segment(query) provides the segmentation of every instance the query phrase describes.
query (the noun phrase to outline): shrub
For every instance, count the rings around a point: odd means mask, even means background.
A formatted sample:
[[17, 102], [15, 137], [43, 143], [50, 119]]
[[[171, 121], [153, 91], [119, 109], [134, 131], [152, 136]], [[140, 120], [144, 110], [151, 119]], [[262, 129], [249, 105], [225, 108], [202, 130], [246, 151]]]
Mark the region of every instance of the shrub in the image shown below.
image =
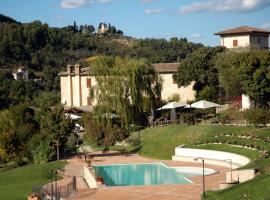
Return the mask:
[[126, 142], [130, 144], [132, 146], [138, 146], [140, 143], [140, 141], [139, 137], [133, 135], [129, 137], [126, 139]]
[[246, 113], [244, 115], [245, 117], [248, 121], [250, 123], [257, 127], [259, 127], [261, 125], [266, 125], [266, 124], [269, 119], [269, 111], [265, 109], [261, 108], [252, 108], [254, 109], [250, 109], [244, 112]]
[[49, 161], [53, 158], [54, 154], [54, 150], [50, 143], [49, 139], [40, 135], [41, 134], [37, 134], [33, 136], [29, 143], [29, 149], [32, 155], [34, 163], [39, 163], [37, 164], [45, 163]]

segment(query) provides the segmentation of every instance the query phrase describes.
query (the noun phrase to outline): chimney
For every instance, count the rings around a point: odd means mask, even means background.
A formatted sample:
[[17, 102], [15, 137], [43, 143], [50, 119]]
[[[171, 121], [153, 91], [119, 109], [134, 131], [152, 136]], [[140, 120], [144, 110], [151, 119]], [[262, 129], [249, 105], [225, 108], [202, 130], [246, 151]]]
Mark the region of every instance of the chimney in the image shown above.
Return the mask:
[[81, 65], [79, 64], [77, 64], [73, 67], [75, 67], [75, 74], [78, 75], [80, 74], [81, 70]]
[[71, 65], [67, 65], [67, 73], [70, 74], [72, 73], [72, 70], [73, 66]]

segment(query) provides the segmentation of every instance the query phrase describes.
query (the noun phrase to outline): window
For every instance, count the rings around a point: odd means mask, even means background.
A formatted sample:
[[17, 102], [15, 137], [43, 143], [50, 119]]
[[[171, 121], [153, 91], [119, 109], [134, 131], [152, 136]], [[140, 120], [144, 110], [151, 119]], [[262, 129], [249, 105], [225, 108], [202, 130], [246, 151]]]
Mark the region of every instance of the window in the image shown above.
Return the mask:
[[91, 97], [87, 97], [87, 104], [88, 106], [93, 104], [92, 103]]
[[91, 78], [87, 78], [86, 81], [87, 88], [90, 88], [91, 86]]
[[233, 40], [233, 47], [237, 47], [238, 45], [238, 40]]

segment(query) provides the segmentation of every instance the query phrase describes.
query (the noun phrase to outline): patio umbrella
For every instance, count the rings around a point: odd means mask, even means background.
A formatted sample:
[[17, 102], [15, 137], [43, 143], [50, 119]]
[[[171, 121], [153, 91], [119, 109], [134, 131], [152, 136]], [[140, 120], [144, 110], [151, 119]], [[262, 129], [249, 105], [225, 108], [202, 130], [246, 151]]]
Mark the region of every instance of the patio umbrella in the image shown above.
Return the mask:
[[188, 104], [177, 102], [170, 102], [160, 108], [156, 109], [158, 110], [173, 109], [180, 107], [184, 107], [189, 105]]
[[171, 109], [171, 120], [176, 120], [176, 113], [175, 108], [184, 107], [188, 105], [188, 104], [177, 102], [170, 102], [160, 108], [156, 110], [160, 110]]
[[204, 109], [217, 107], [221, 107], [221, 105], [211, 102], [205, 100], [201, 100], [199, 101], [194, 103], [188, 106], [185, 107], [188, 108], [197, 108]]

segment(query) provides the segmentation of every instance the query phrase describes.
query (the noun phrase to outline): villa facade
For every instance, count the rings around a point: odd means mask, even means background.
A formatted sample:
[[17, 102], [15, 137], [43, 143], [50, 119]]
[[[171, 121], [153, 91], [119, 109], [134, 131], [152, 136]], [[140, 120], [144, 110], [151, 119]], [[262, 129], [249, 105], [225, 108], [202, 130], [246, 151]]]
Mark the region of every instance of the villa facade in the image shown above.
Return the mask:
[[245, 26], [240, 26], [242, 27], [238, 27], [230, 29], [215, 33], [215, 35], [219, 35], [220, 37], [221, 46], [223, 46], [229, 49], [234, 49], [245, 48], [252, 49], [250, 48], [261, 49], [268, 49], [269, 37], [270, 31], [253, 27]]
[[[67, 107], [76, 107], [82, 110], [87, 111], [91, 111], [92, 107], [97, 104], [96, 100], [90, 97], [90, 89], [97, 84], [95, 77], [90, 75], [89, 70], [91, 69], [88, 67], [82, 67], [78, 64], [74, 65], [68, 65], [66, 71], [59, 73], [60, 78], [61, 92], [61, 103]], [[160, 99], [166, 101], [173, 95], [179, 95], [181, 101], [184, 102], [195, 100], [195, 92], [193, 88], [194, 83], [192, 83], [186, 87], [179, 87], [173, 79], [173, 75], [177, 72], [179, 63], [160, 63], [158, 64], [153, 64], [153, 66], [160, 76], [162, 80], [162, 89]]]

